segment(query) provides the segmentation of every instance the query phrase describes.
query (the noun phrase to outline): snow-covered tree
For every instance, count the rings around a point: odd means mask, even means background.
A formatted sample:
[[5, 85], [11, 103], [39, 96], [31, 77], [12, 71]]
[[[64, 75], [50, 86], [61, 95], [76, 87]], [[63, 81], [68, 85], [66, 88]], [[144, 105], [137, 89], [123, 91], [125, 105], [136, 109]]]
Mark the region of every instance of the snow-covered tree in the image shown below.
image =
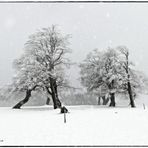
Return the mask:
[[[19, 81], [18, 86], [20, 89], [23, 85], [23, 88], [29, 88], [30, 91], [35, 90], [36, 86], [44, 87], [49, 95], [51, 96], [53, 101], [54, 109], [61, 107], [61, 103], [58, 96], [58, 89], [62, 88], [62, 87], [67, 85], [67, 80], [65, 76], [64, 69], [65, 71], [66, 66], [69, 66], [69, 61], [66, 57], [65, 59], [65, 54], [70, 52], [70, 50], [68, 47], [69, 41], [68, 43], [69, 37], [69, 35], [62, 35], [60, 31], [58, 30], [56, 26], [52, 25], [52, 26], [48, 28], [44, 28], [31, 35], [25, 45], [25, 52], [23, 58], [21, 56], [21, 59], [16, 62], [17, 64], [18, 73], [16, 77], [16, 81], [15, 82]], [[15, 108], [18, 108], [16, 104]]]
[[120, 86], [123, 91], [127, 92], [129, 96], [130, 102], [131, 107], [135, 107], [135, 104], [134, 99], [136, 95], [137, 91], [142, 91], [143, 88], [143, 90], [148, 87], [147, 86], [146, 82], [148, 82], [147, 79], [147, 78], [142, 72], [135, 70], [134, 66], [134, 62], [133, 64], [129, 59], [129, 51], [127, 47], [125, 46], [120, 46], [116, 48], [119, 52], [119, 57], [118, 55], [119, 61], [117, 62], [119, 62], [121, 66], [120, 67], [120, 72], [122, 76], [121, 81], [121, 86]]
[[110, 95], [110, 99], [111, 101], [110, 106], [115, 106], [115, 94], [118, 84], [118, 80], [120, 76], [117, 72], [117, 70], [119, 67], [119, 65], [117, 61], [117, 54], [115, 50], [110, 48], [109, 48], [105, 51], [100, 52], [96, 50], [95, 50], [87, 56], [86, 60], [81, 64], [80, 63], [81, 71], [81, 81], [84, 86], [90, 91], [95, 90], [102, 87], [106, 89], [106, 93], [109, 93]]
[[141, 72], [140, 72], [135, 69], [134, 70], [134, 65], [129, 59], [129, 52], [126, 46], [120, 46], [116, 48], [113, 48], [115, 49], [110, 48], [101, 52], [102, 51], [95, 50], [87, 56], [86, 60], [80, 65], [81, 69], [81, 81], [84, 86], [90, 91], [92, 91], [100, 97], [101, 95], [103, 99], [103, 96], [108, 93], [110, 95], [110, 99], [111, 101], [110, 106], [115, 106], [115, 93], [122, 93], [127, 94], [129, 95], [130, 103], [131, 107], [135, 107], [134, 99], [138, 91], [146, 90], [146, 89], [148, 85], [148, 80], [146, 76]]
[[16, 73], [14, 77], [13, 76], [13, 81], [12, 90], [15, 91], [19, 91], [26, 92], [26, 94], [25, 98], [15, 105], [13, 108], [20, 109], [22, 105], [23, 105], [28, 101], [31, 96], [32, 91], [36, 91], [34, 90], [39, 89], [44, 86], [43, 85], [41, 78], [44, 74], [42, 70], [38, 64], [37, 64], [35, 60], [33, 60], [33, 56], [31, 59], [31, 55], [24, 55], [19, 59], [15, 60], [14, 65], [16, 69]]

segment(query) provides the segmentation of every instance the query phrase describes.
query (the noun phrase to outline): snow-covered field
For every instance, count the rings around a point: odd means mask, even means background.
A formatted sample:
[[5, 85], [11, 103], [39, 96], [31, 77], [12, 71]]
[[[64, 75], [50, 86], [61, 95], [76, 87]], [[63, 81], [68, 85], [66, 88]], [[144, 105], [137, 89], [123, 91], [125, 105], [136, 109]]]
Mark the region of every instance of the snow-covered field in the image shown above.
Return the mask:
[[25, 107], [20, 110], [14, 110], [10, 108], [0, 108], [0, 145], [148, 145], [148, 108], [144, 109], [142, 106], [137, 108], [123, 107], [110, 108], [106, 107], [92, 106], [67, 106], [70, 112], [71, 113], [66, 114], [67, 119], [67, 123], [64, 123], [64, 118], [63, 114], [59, 114], [60, 110], [53, 110], [51, 106], [43, 106], [41, 107]]

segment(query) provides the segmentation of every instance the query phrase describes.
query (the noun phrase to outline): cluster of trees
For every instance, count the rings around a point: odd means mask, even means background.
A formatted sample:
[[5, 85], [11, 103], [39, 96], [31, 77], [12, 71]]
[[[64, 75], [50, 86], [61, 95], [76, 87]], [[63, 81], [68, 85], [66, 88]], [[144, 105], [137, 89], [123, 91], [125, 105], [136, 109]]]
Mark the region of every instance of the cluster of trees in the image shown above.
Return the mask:
[[[116, 102], [115, 101], [115, 94], [117, 93], [121, 93], [128, 94], [129, 96], [130, 103], [131, 107], [135, 107], [135, 104], [134, 99], [138, 90], [142, 89], [143, 85], [146, 80], [146, 78], [141, 72], [137, 71], [134, 69], [134, 65], [129, 59], [129, 51], [127, 47], [123, 46], [118, 46], [120, 47], [112, 48], [108, 48], [107, 50], [99, 51], [96, 49], [92, 52], [88, 54], [88, 55], [82, 64], [80, 64], [81, 70], [81, 81], [83, 85], [87, 88], [87, 90], [95, 93], [99, 96], [99, 100], [98, 105], [100, 102], [100, 97], [102, 97], [103, 101], [103, 105], [106, 105], [110, 98], [110, 106], [115, 106]], [[107, 96], [106, 100], [105, 98], [106, 94]]]
[[[61, 89], [69, 87], [68, 81], [65, 72], [65, 68], [70, 67], [70, 62], [65, 55], [70, 52], [69, 45], [69, 35], [63, 35], [57, 27], [54, 25], [48, 28], [44, 28], [29, 36], [29, 38], [24, 47], [24, 54], [18, 59], [14, 60], [14, 67], [16, 71], [16, 74], [13, 79], [13, 91], [21, 91], [26, 93], [25, 98], [16, 104], [13, 108], [18, 109], [27, 102], [30, 98], [33, 91], [44, 91], [47, 95], [47, 104], [49, 104], [49, 98], [52, 98], [54, 109], [63, 107], [59, 97], [58, 93]], [[135, 107], [134, 98], [134, 90], [140, 87], [139, 76], [136, 71], [131, 68], [132, 64], [129, 60], [129, 52], [127, 48], [122, 46], [115, 49], [110, 48], [105, 51], [101, 51], [95, 50], [87, 56], [85, 61], [80, 64], [81, 72], [81, 81], [83, 85], [87, 88], [87, 90], [95, 93], [99, 96], [103, 96], [108, 93], [110, 98], [110, 106], [115, 106], [115, 93], [120, 92], [129, 93], [130, 103], [132, 107]]]

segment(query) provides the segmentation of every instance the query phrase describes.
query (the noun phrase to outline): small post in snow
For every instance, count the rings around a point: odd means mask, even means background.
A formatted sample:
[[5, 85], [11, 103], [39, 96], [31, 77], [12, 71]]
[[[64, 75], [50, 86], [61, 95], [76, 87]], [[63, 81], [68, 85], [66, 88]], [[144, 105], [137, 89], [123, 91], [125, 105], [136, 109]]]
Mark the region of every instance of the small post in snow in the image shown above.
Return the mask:
[[66, 113], [68, 113], [68, 109], [64, 106], [62, 107], [61, 108], [61, 113], [65, 114], [64, 115], [64, 123], [66, 123]]
[[64, 123], [66, 123], [66, 113], [64, 111]]

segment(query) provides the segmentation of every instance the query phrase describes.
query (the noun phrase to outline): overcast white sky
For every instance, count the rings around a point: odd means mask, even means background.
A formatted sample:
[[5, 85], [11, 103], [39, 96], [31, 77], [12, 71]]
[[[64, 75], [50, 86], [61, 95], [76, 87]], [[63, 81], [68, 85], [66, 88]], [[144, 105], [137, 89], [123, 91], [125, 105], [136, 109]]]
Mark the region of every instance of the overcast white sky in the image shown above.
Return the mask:
[[[95, 48], [104, 49], [108, 47], [115, 47], [119, 45], [125, 45], [129, 48], [131, 55], [131, 59], [135, 62], [138, 69], [144, 71], [148, 76], [148, 67], [147, 63], [148, 59], [148, 4], [134, 4], [126, 3], [128, 4], [118, 3], [119, 4], [113, 3], [108, 4], [96, 3], [86, 3], [82, 4], [76, 3], [77, 4], [72, 3], [43, 4], [37, 4], [0, 4], [0, 86], [10, 83], [14, 72], [12, 69], [12, 61], [23, 53], [23, 47], [29, 35], [33, 33], [38, 29], [45, 27], [51, 26], [51, 24], [58, 24], [63, 32], [67, 34], [71, 34], [72, 36], [71, 41], [70, 39], [72, 52], [71, 57], [73, 61], [78, 62], [82, 61], [89, 52]], [[79, 85], [77, 80], [78, 76], [77, 72], [78, 68], [71, 70], [71, 80], [75, 86]]]

